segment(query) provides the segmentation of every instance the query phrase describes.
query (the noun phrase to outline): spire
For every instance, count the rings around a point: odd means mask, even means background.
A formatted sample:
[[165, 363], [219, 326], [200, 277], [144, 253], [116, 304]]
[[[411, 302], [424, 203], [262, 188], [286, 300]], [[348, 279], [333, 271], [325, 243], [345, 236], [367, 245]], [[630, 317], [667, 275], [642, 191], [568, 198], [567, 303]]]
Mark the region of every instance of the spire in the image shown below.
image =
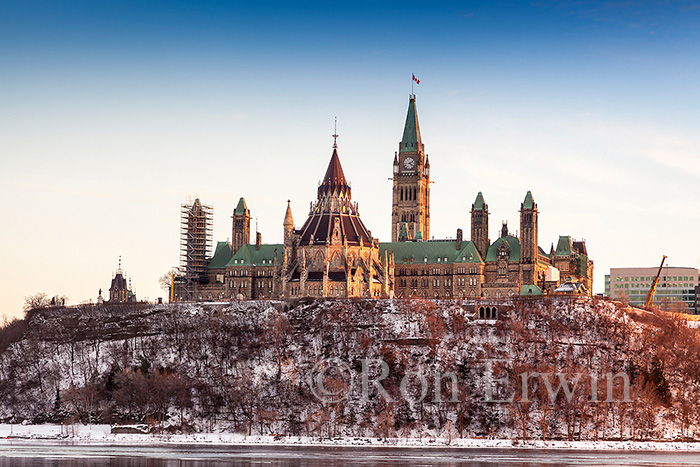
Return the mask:
[[245, 214], [248, 210], [245, 200], [242, 196], [239, 200], [237, 207], [235, 209], [234, 214]]
[[290, 206], [291, 201], [289, 200], [288, 199], [288, 203], [283, 224], [285, 227], [294, 225], [293, 216], [292, 218], [291, 204]]
[[525, 198], [523, 202], [523, 206], [521, 206], [525, 209], [532, 209], [536, 206], [535, 205], [531, 192], [532, 191], [528, 191]]
[[479, 192], [473, 205], [473, 209], [478, 210], [483, 210], [485, 205], [484, 199], [482, 193], [483, 192]]
[[409, 105], [404, 130], [402, 140], [400, 146], [400, 152], [422, 152], [423, 148], [417, 114], [415, 100], [415, 95], [411, 95], [409, 101]]
[[409, 239], [408, 234], [407, 228], [407, 224], [404, 222], [401, 227], [401, 228], [398, 240], [401, 241], [406, 241]]
[[318, 189], [318, 194], [319, 200], [323, 194], [330, 194], [336, 192], [339, 194], [347, 194], [348, 198], [350, 197], [350, 191], [351, 189], [346, 180], [344, 175], [340, 161], [338, 156], [337, 147], [334, 147], [332, 156], [322, 183], [321, 184]]
[[335, 118], [334, 129], [334, 134], [332, 135], [334, 139], [333, 148], [336, 149], [337, 149], [337, 137], [339, 136], [337, 133], [337, 117], [333, 117]]

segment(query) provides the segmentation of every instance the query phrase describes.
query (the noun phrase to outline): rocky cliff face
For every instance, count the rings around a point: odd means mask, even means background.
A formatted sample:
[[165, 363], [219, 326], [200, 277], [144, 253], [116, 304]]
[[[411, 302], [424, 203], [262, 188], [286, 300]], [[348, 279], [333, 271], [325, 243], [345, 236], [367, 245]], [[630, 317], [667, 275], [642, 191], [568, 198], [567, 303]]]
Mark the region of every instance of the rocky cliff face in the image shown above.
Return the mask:
[[495, 302], [380, 300], [257, 301], [222, 304], [125, 305], [39, 310], [31, 314], [23, 336], [0, 353], [0, 418], [38, 422], [71, 420], [114, 422], [148, 422], [157, 430], [228, 430], [240, 432], [328, 436], [493, 436], [548, 438], [658, 438], [692, 434], [696, 424], [696, 387], [700, 382], [700, 338], [681, 320], [630, 311], [618, 304], [594, 299], [545, 298]]

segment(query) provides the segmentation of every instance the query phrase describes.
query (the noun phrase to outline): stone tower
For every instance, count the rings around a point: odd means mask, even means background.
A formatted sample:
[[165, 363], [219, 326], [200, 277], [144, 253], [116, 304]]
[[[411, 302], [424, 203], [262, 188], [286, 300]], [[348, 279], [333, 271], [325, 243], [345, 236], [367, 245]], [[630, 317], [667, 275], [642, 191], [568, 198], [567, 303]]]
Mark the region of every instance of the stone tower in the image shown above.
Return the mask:
[[250, 212], [243, 197], [241, 197], [236, 208], [233, 212], [232, 219], [233, 219], [232, 226], [232, 250], [234, 254], [243, 246], [250, 243]]
[[535, 284], [535, 268], [538, 257], [538, 213], [537, 206], [533, 199], [531, 192], [528, 191], [520, 209], [520, 255], [522, 267], [522, 280], [524, 284]]
[[421, 137], [415, 99], [415, 95], [411, 95], [402, 139], [399, 145], [399, 150], [395, 155], [393, 163], [392, 225], [392, 242], [399, 241], [402, 227], [405, 223], [409, 239], [423, 239], [428, 240], [430, 236], [430, 197], [429, 174], [430, 167]]
[[482, 259], [485, 259], [490, 242], [488, 235], [488, 206], [484, 201], [483, 195], [480, 191], [472, 205], [471, 216], [471, 240], [476, 247]]

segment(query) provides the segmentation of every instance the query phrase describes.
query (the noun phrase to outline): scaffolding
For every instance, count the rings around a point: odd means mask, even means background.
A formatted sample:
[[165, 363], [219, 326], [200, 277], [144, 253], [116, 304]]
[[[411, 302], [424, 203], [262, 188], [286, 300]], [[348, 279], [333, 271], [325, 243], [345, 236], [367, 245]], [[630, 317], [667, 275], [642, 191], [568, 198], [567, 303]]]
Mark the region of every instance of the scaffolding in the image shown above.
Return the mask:
[[193, 201], [181, 205], [180, 255], [180, 266], [182, 277], [181, 292], [179, 300], [192, 301], [197, 300], [198, 285], [206, 281], [207, 262], [212, 253], [213, 241], [213, 206], [201, 203], [198, 198]]

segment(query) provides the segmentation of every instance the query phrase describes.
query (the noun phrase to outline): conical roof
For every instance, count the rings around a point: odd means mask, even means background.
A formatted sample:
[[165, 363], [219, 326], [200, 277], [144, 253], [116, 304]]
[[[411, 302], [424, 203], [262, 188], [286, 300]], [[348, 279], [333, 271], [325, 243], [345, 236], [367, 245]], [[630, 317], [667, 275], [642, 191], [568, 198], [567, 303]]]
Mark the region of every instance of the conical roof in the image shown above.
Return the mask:
[[333, 148], [333, 153], [323, 180], [318, 189], [318, 194], [319, 200], [324, 195], [336, 192], [338, 194], [346, 194], [350, 198], [350, 187], [346, 181], [338, 155], [337, 148]]
[[416, 107], [415, 96], [412, 95], [409, 100], [409, 104], [402, 140], [400, 146], [400, 152], [418, 152], [422, 151], [422, 143], [419, 124]]
[[283, 224], [285, 226], [292, 226], [294, 225], [293, 216], [292, 218], [291, 204], [290, 206], [291, 201], [289, 199], [287, 207]]

